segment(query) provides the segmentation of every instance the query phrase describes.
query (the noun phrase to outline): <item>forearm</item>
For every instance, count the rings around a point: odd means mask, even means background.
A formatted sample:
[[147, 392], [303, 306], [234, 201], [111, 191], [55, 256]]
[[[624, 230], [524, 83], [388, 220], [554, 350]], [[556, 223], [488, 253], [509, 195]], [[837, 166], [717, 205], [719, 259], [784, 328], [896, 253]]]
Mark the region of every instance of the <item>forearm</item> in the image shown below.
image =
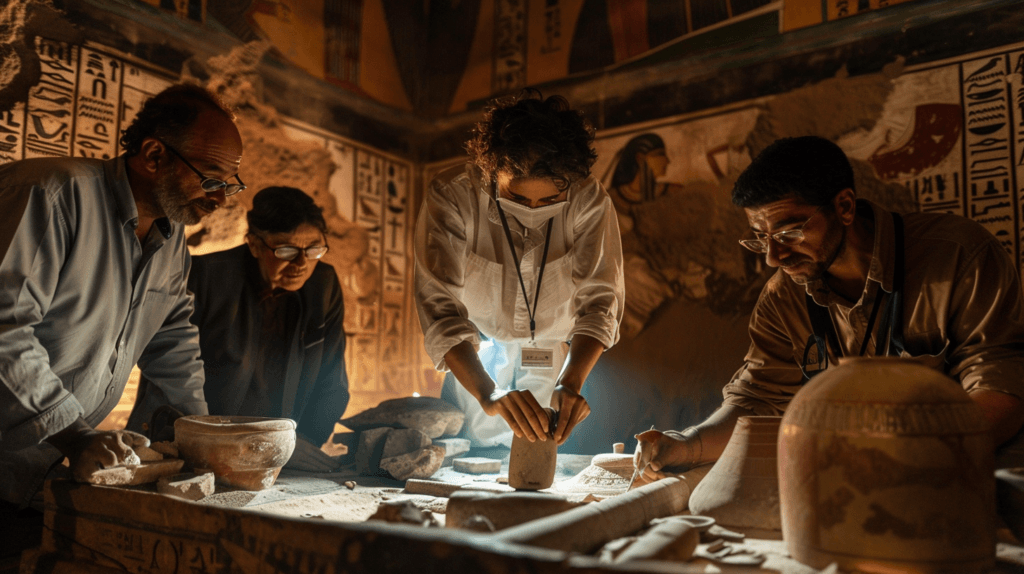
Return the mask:
[[604, 344], [589, 335], [577, 334], [573, 338], [566, 361], [566, 365], [559, 379], [558, 384], [564, 386], [577, 394], [581, 393], [582, 387], [591, 371], [605, 350]]
[[700, 450], [697, 458], [694, 462], [698, 464], [715, 461], [720, 457], [731, 437], [737, 420], [743, 416], [754, 416], [753, 412], [738, 406], [726, 404], [721, 407], [703, 422], [695, 426], [700, 443]]
[[997, 447], [1013, 437], [1018, 433], [1024, 424], [1024, 402], [1010, 394], [984, 389], [976, 389], [968, 394], [974, 402], [980, 407], [983, 417], [989, 423], [993, 439], [993, 445]]
[[444, 356], [445, 363], [462, 386], [479, 401], [491, 395], [495, 389], [494, 382], [483, 366], [472, 343], [463, 341], [450, 349]]

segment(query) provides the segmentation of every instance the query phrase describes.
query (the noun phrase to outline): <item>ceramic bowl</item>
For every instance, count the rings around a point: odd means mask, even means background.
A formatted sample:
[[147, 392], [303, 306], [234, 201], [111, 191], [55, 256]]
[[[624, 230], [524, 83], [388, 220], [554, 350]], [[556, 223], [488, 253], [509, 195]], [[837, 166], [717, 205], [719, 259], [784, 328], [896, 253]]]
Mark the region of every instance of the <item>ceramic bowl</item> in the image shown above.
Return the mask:
[[263, 490], [273, 485], [281, 469], [291, 456], [296, 442], [296, 423], [290, 419], [238, 416], [189, 415], [175, 420], [175, 441], [181, 457], [198, 473], [213, 472], [219, 483], [247, 490]]

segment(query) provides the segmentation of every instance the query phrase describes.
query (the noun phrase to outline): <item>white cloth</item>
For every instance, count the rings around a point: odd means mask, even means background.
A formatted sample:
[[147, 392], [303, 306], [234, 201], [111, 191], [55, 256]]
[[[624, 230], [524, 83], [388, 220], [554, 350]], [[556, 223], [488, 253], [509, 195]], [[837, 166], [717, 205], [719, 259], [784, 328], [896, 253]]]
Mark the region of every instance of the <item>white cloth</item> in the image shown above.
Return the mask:
[[[415, 284], [417, 305], [427, 352], [438, 370], [448, 370], [443, 357], [454, 346], [466, 340], [479, 349], [481, 333], [494, 342], [495, 362], [505, 367], [488, 367], [499, 388], [529, 388], [546, 407], [565, 356], [563, 344], [581, 333], [597, 339], [608, 349], [617, 342], [624, 297], [621, 245], [614, 207], [604, 188], [592, 177], [574, 184], [569, 194], [569, 207], [554, 219], [536, 314], [536, 346], [555, 349], [555, 364], [553, 369], [517, 369], [520, 346], [530, 342], [529, 315], [510, 248], [497, 213], [492, 188], [474, 165], [444, 171], [429, 185], [417, 223], [415, 241]], [[532, 307], [545, 239], [545, 228], [525, 229], [513, 218], [508, 218], [527, 293]], [[483, 418], [473, 415], [474, 399], [460, 387], [460, 405], [467, 413], [467, 435], [486, 425]], [[487, 424], [509, 430], [500, 416]]]

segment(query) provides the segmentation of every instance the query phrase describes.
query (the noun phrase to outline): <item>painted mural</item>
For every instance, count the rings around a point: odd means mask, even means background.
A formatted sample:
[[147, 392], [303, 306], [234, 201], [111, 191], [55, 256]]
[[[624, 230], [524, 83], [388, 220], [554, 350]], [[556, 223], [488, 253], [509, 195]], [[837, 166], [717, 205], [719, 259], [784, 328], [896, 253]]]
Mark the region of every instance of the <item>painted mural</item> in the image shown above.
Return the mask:
[[621, 332], [628, 338], [642, 331], [658, 308], [676, 298], [700, 302], [721, 315], [748, 313], [770, 270], [735, 243], [747, 227], [741, 213], [728, 202], [732, 183], [754, 155], [777, 138], [813, 134], [834, 139], [846, 151], [854, 167], [859, 195], [900, 211], [942, 211], [972, 218], [991, 230], [1024, 272], [1022, 204], [1024, 193], [1024, 45], [906, 69], [897, 62], [879, 73], [852, 78], [843, 75], [781, 96], [597, 134], [599, 158], [594, 170], [610, 193], [619, 215], [627, 273], [627, 309]]
[[[433, 378], [421, 371], [422, 340], [411, 307], [411, 190], [416, 167], [409, 162], [264, 109], [253, 109], [254, 94], [239, 90], [263, 53], [242, 49], [209, 65], [210, 87], [234, 108], [246, 151], [240, 171], [254, 191], [270, 185], [290, 185], [306, 190], [324, 209], [331, 249], [324, 260], [338, 271], [345, 297], [345, 329], [349, 339], [346, 354], [351, 393], [350, 412], [360, 411], [388, 398], [432, 391]], [[101, 47], [73, 45], [37, 38], [35, 46], [41, 66], [40, 78], [26, 99], [0, 115], [0, 163], [42, 156], [115, 157], [119, 152], [117, 138], [147, 99], [176, 80], [164, 71], [140, 65], [130, 58]], [[240, 245], [245, 231], [244, 214], [251, 205], [251, 193], [230, 197], [225, 207], [186, 231], [193, 255]], [[123, 425], [134, 402], [138, 372], [103, 428]]]
[[902, 3], [909, 2], [914, 0], [784, 0], [782, 20], [782, 31], [786, 32], [840, 19]]

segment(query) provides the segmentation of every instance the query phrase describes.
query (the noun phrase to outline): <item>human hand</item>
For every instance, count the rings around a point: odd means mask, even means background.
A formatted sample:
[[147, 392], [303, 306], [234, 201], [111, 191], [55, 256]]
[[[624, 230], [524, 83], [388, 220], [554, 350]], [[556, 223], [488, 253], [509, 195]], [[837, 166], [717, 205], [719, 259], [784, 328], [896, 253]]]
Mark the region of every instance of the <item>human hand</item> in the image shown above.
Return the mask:
[[551, 404], [558, 412], [558, 422], [556, 428], [552, 434], [558, 445], [562, 445], [570, 435], [574, 428], [590, 414], [591, 410], [585, 398], [575, 391], [563, 385], [559, 385], [555, 389], [552, 396]]
[[342, 465], [340, 456], [331, 456], [323, 452], [320, 448], [301, 436], [297, 436], [295, 448], [289, 460], [284, 467], [288, 469], [323, 473], [336, 471]]
[[678, 472], [684, 471], [695, 465], [701, 454], [701, 446], [699, 434], [695, 427], [690, 427], [682, 431], [660, 431], [652, 429], [634, 436], [638, 441], [633, 460], [635, 469], [640, 472], [635, 485], [641, 485], [656, 481]]
[[146, 447], [150, 446], [150, 440], [141, 434], [131, 431], [124, 430], [106, 431], [89, 430], [78, 438], [79, 450], [77, 456], [69, 456], [69, 465], [73, 478], [79, 482], [90, 482], [94, 474], [100, 470], [117, 466], [140, 465], [141, 460], [134, 450], [135, 447]]
[[532, 442], [547, 440], [549, 431], [549, 417], [547, 413], [529, 390], [523, 390], [501, 391], [497, 390], [479, 401], [482, 408], [489, 416], [499, 415], [503, 417], [517, 437], [525, 438]]

